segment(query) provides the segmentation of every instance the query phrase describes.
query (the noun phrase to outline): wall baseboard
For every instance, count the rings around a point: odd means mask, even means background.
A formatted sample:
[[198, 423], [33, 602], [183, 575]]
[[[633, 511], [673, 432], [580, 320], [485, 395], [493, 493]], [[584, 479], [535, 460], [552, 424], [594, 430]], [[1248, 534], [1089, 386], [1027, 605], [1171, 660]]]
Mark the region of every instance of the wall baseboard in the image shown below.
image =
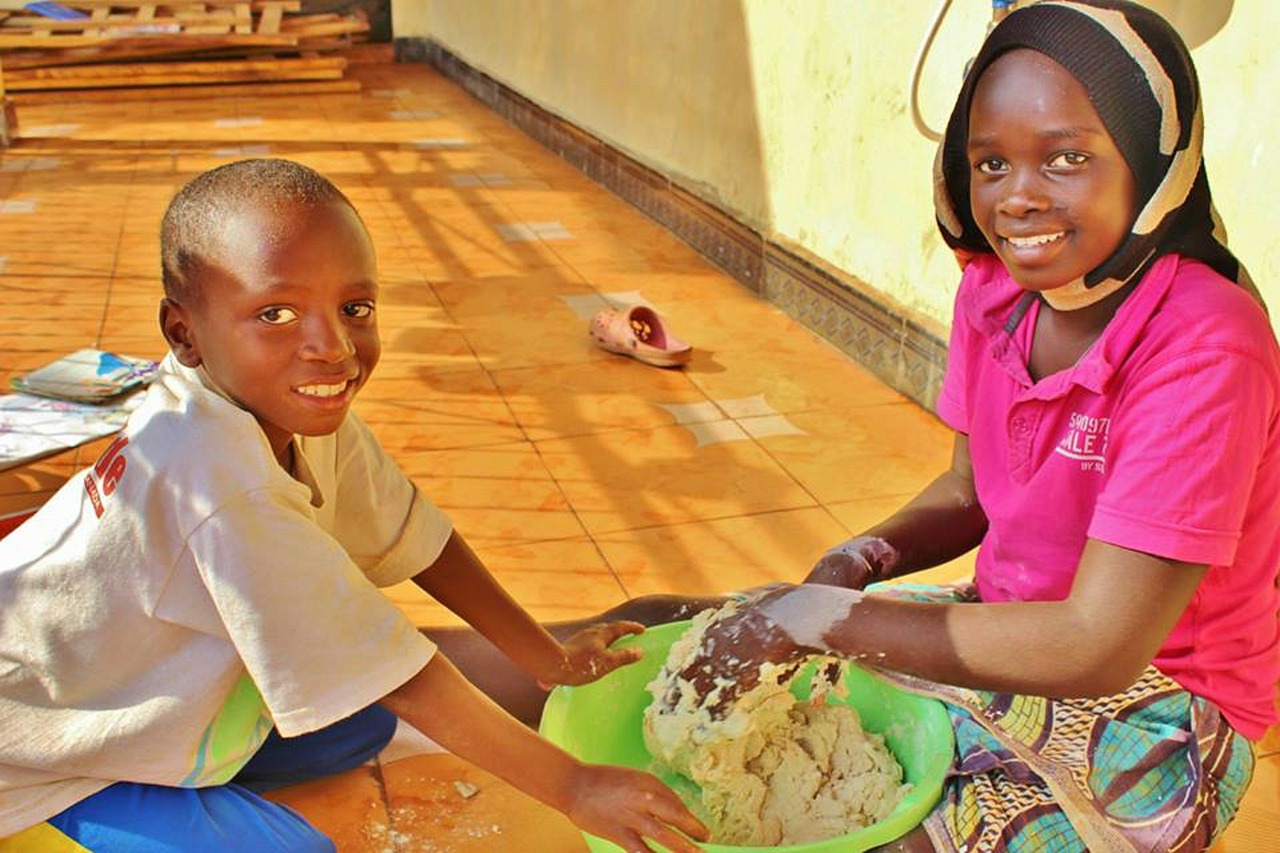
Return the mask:
[[661, 174], [532, 101], [459, 58], [438, 42], [421, 38], [399, 38], [394, 41], [398, 62], [425, 62], [562, 159], [654, 219], [738, 281], [838, 347], [894, 389], [932, 412], [945, 368], [947, 343], [942, 333], [914, 319], [864, 283], [796, 247], [771, 240], [719, 208], [685, 190]]

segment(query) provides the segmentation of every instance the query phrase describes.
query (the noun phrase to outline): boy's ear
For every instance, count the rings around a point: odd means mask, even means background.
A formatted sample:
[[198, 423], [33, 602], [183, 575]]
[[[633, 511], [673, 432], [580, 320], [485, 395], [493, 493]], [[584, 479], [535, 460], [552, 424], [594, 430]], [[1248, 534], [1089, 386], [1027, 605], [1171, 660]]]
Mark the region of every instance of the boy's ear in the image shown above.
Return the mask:
[[182, 305], [167, 297], [160, 300], [159, 321], [162, 332], [170, 348], [180, 363], [189, 368], [198, 367], [202, 362], [188, 313]]

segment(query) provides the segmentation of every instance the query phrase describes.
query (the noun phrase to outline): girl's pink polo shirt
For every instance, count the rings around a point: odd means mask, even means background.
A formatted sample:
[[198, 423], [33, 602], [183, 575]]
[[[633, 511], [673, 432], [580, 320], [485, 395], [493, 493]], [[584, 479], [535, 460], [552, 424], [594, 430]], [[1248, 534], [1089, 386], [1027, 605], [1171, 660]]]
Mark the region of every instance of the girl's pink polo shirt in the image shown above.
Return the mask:
[[1248, 293], [1200, 263], [1173, 255], [1160, 258], [1122, 305], [1102, 335], [1075, 366], [1032, 383], [1025, 364], [1040, 302], [1034, 299], [1017, 322], [1017, 309], [1025, 294], [994, 255], [979, 256], [967, 266], [956, 301], [948, 367], [938, 404], [940, 418], [968, 437], [978, 496], [991, 524], [977, 557], [977, 583], [983, 601], [1060, 600], [1068, 595], [1086, 537], [1175, 560], [1211, 566], [1196, 595], [1158, 653], [1154, 665], [1193, 693], [1215, 702], [1239, 732], [1256, 739], [1276, 720], [1276, 687], [1280, 672], [1280, 354], [1266, 314]]

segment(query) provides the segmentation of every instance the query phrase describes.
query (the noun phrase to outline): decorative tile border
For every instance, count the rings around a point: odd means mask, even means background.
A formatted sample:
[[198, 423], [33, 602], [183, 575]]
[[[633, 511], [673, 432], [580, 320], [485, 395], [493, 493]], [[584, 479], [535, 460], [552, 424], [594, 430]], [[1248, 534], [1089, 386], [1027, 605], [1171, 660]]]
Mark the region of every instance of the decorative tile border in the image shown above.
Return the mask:
[[946, 341], [941, 331], [914, 320], [864, 283], [798, 249], [769, 240], [728, 213], [691, 194], [660, 173], [640, 163], [466, 63], [437, 42], [419, 38], [395, 40], [397, 62], [425, 62], [548, 149], [661, 224], [758, 295], [779, 306], [799, 322], [826, 338], [893, 388], [932, 411], [945, 367]]
[[896, 390], [932, 411], [940, 388], [946, 361], [947, 344], [944, 333], [912, 319], [858, 280], [793, 247], [786, 247], [770, 242], [766, 248], [764, 297], [829, 341]]

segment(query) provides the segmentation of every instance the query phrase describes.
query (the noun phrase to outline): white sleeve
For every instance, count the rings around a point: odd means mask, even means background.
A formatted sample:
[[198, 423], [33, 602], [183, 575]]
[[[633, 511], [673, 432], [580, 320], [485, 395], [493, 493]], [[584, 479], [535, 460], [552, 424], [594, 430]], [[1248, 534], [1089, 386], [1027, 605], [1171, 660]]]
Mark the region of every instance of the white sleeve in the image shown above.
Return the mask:
[[417, 489], [362, 422], [351, 415], [338, 433], [337, 459], [337, 511], [333, 521], [334, 535], [372, 582], [378, 586], [389, 586], [412, 577], [435, 562], [452, 532], [451, 520]]
[[264, 489], [242, 494], [213, 513], [188, 539], [188, 547], [230, 638], [284, 737], [320, 729], [377, 701], [422, 670], [436, 649], [370, 581], [348, 556], [342, 545], [315, 524], [309, 513], [305, 487], [296, 490]]

